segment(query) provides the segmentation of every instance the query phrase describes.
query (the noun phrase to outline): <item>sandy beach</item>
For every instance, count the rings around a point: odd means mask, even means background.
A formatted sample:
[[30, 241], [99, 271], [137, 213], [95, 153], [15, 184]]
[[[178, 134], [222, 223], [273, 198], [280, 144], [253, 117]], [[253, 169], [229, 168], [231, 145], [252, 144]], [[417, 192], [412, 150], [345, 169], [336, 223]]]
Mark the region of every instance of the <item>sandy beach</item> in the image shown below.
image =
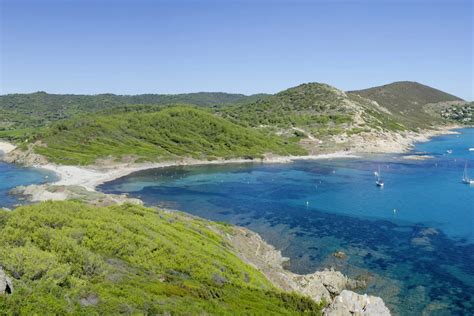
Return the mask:
[[290, 163], [296, 160], [340, 159], [349, 158], [356, 158], [360, 157], [349, 152], [336, 152], [336, 153], [316, 155], [300, 156], [286, 156], [284, 157], [278, 156], [252, 160], [246, 159], [239, 159], [217, 160], [208, 161], [204, 160], [185, 159], [178, 161], [174, 161], [155, 163], [131, 164], [118, 164], [108, 167], [90, 166], [92, 167], [69, 166], [57, 165], [53, 164], [39, 165], [33, 166], [55, 172], [60, 179], [53, 183], [55, 185], [72, 185], [81, 186], [92, 192], [99, 185], [126, 176], [134, 172], [150, 169], [163, 168], [177, 166], [211, 165], [230, 164], [253, 163]]

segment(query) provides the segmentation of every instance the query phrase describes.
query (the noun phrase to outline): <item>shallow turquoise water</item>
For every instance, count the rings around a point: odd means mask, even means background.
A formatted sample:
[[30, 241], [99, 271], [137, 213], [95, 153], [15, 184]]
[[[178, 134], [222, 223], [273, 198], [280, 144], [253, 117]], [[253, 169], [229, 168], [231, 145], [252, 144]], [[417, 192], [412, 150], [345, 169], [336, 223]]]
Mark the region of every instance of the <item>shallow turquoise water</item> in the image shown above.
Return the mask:
[[8, 194], [9, 191], [15, 187], [21, 185], [38, 184], [53, 180], [57, 177], [51, 172], [45, 170], [29, 168], [25, 168], [10, 164], [0, 162], [0, 207], [7, 207], [9, 208], [16, 204], [25, 203]]
[[[290, 164], [256, 164], [168, 168], [139, 172], [101, 186], [101, 190], [112, 193], [126, 192], [142, 199], [148, 204], [182, 210], [206, 218], [245, 226], [259, 233], [291, 259], [290, 270], [301, 273], [308, 273], [320, 268], [333, 266], [351, 275], [367, 278], [370, 282], [367, 292], [382, 296], [392, 310], [398, 314], [471, 314], [474, 310], [474, 187], [460, 183], [465, 162], [471, 166], [471, 173], [474, 178], [474, 152], [467, 149], [474, 146], [474, 129], [462, 129], [461, 134], [438, 137], [427, 143], [418, 144], [413, 153], [434, 155], [433, 159], [417, 161], [403, 159], [402, 155], [380, 155], [354, 159], [297, 162]], [[382, 189], [375, 186], [374, 173], [380, 166], [386, 187]], [[346, 252], [348, 259], [337, 259], [331, 254], [339, 250]], [[450, 148], [453, 154], [445, 153]]]

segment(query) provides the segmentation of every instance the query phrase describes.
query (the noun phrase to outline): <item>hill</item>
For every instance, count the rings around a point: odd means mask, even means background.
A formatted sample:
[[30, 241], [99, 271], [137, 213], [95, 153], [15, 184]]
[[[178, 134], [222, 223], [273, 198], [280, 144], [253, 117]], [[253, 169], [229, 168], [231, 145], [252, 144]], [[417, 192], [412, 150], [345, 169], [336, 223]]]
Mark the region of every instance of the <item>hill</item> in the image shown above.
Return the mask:
[[188, 104], [206, 107], [221, 106], [227, 104], [241, 104], [254, 101], [265, 96], [264, 94], [260, 94], [249, 96], [241, 94], [237, 94], [206, 92], [183, 94], [170, 95], [160, 94], [154, 94], [132, 95], [134, 96], [108, 94], [92, 95], [50, 94], [43, 92], [38, 92], [29, 94], [12, 94], [0, 96], [0, 130], [5, 129], [32, 127], [38, 127], [62, 119], [69, 118], [75, 115], [99, 111], [108, 110], [118, 106], [136, 104], [151, 105]]
[[310, 299], [278, 290], [258, 271], [238, 258], [232, 247], [218, 232], [232, 233], [231, 227], [194, 218], [175, 212], [168, 212], [130, 205], [103, 207], [88, 206], [77, 202], [46, 202], [39, 204], [20, 207], [11, 212], [0, 210], [0, 265], [13, 280], [13, 294], [0, 295], [0, 315], [63, 315], [67, 314], [96, 315], [139, 314], [143, 315], [170, 314], [212, 314], [221, 315], [242, 314], [255, 315], [272, 314], [277, 315], [320, 314], [321, 307]]
[[[66, 164], [90, 164], [101, 158], [153, 161], [189, 157], [200, 159], [243, 157], [259, 157], [265, 153], [286, 154], [320, 153], [347, 150], [362, 152], [392, 152], [406, 149], [414, 135], [406, 132], [438, 127], [449, 122], [472, 124], [472, 106], [449, 94], [414, 82], [399, 82], [383, 86], [346, 93], [326, 84], [318, 83], [307, 83], [270, 95], [247, 96], [236, 94], [214, 93], [198, 93], [194, 94], [121, 96], [106, 94], [94, 96], [36, 94], [24, 95], [9, 95], [0, 97], [0, 137], [21, 143], [21, 148], [26, 149], [28, 144], [35, 143], [34, 150], [55, 162]], [[206, 107], [205, 111], [182, 106], [174, 107], [167, 103], [175, 101], [193, 103], [200, 107]]]
[[369, 100], [355, 95], [351, 95], [326, 84], [316, 83], [307, 83], [283, 91], [250, 104], [233, 106], [219, 109], [221, 115], [239, 124], [260, 129], [266, 129], [290, 137], [296, 136], [306, 138], [309, 146], [321, 147], [321, 143], [327, 144], [330, 148], [334, 148], [333, 138], [338, 135], [344, 134], [348, 136], [365, 132], [376, 131], [396, 131], [405, 130], [404, 126], [394, 119], [386, 109]]
[[187, 157], [199, 159], [208, 159], [242, 157], [255, 158], [267, 153], [285, 155], [306, 153], [294, 141], [265, 134], [259, 131], [232, 123], [207, 111], [185, 106], [175, 106], [152, 112], [129, 112], [107, 115], [85, 115], [58, 122], [49, 127], [43, 128], [32, 134], [21, 136], [31, 142], [37, 141], [33, 150], [54, 162], [64, 164], [93, 164], [97, 159], [104, 158], [155, 161]]
[[434, 104], [444, 102], [456, 102], [464, 100], [457, 97], [439, 90], [421, 84], [416, 82], [402, 81], [367, 89], [347, 92], [350, 94], [358, 95], [376, 102], [390, 111], [395, 118], [410, 128], [429, 127], [441, 121], [439, 117], [431, 115], [426, 106], [430, 104]]

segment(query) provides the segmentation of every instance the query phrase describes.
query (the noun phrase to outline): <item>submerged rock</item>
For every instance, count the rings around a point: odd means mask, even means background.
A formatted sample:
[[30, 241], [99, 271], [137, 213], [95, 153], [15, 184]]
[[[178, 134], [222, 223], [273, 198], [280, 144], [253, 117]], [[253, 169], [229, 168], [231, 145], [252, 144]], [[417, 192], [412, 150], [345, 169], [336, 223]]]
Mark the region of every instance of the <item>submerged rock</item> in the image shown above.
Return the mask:
[[0, 295], [9, 294], [13, 293], [13, 285], [12, 281], [6, 274], [0, 266]]
[[333, 256], [339, 259], [346, 259], [347, 257], [346, 253], [342, 251], [338, 251], [334, 253], [333, 252]]

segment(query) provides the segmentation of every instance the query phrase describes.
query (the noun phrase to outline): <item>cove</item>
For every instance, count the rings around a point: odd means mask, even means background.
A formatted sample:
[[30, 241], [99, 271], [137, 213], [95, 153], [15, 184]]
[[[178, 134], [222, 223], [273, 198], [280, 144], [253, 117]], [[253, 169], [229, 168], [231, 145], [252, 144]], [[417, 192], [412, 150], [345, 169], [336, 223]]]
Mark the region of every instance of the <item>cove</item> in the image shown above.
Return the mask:
[[[410, 155], [433, 156], [425, 160], [409, 160], [398, 154], [365, 156], [359, 159], [300, 161], [289, 164], [257, 164], [181, 167], [141, 171], [100, 186], [100, 190], [109, 193], [125, 193], [143, 200], [146, 204], [181, 210], [201, 217], [247, 227], [257, 232], [286, 256], [291, 258], [289, 269], [298, 273], [308, 273], [318, 269], [332, 266], [353, 277], [367, 278], [370, 282], [368, 293], [381, 296], [395, 314], [408, 315], [425, 313], [432, 314], [468, 314], [474, 312], [474, 187], [460, 183], [465, 163], [471, 167], [471, 176], [474, 177], [474, 151], [469, 151], [474, 145], [474, 129], [461, 129], [459, 135], [445, 135], [417, 145]], [[380, 168], [386, 186], [382, 189], [375, 186], [374, 172]], [[348, 257], [340, 260], [332, 255], [337, 251], [344, 251]]]
[[42, 169], [34, 168], [25, 168], [12, 164], [0, 162], [0, 208], [3, 207], [10, 208], [19, 203], [24, 203], [8, 193], [9, 191], [17, 186], [23, 185], [38, 184], [56, 180], [56, 175], [53, 173]]

